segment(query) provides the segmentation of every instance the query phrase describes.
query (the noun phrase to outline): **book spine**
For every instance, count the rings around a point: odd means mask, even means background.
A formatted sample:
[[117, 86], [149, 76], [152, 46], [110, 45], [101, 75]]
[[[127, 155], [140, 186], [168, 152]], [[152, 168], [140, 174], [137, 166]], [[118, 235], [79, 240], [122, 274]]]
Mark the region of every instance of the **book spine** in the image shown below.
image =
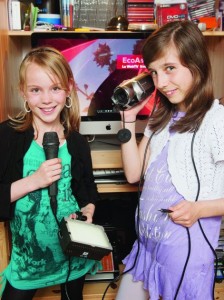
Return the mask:
[[12, 0], [8, 0], [7, 4], [8, 18], [8, 22], [9, 30], [12, 30], [12, 19], [11, 4]]
[[62, 25], [67, 27], [68, 26], [67, 21], [67, 0], [61, 0], [61, 21]]
[[21, 27], [21, 17], [20, 2], [18, 1], [12, 1], [11, 4], [11, 29], [14, 30], [19, 30], [23, 29]]
[[69, 7], [69, 18], [70, 22], [69, 23], [70, 27], [74, 27], [73, 23], [74, 15], [73, 16], [74, 10], [74, 0], [70, 0]]

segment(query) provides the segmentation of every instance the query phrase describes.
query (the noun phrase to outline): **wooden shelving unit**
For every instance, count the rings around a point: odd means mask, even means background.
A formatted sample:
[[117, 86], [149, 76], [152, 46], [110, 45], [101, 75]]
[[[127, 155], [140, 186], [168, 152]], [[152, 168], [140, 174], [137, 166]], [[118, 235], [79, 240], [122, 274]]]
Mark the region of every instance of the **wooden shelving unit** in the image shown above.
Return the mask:
[[[8, 35], [11, 36], [31, 36], [32, 32], [33, 31], [26, 31], [23, 30], [19, 31], [8, 31]], [[203, 32], [203, 35], [206, 36], [214, 37], [217, 36], [224, 36], [224, 31], [214, 31], [210, 30], [212, 31], [207, 31]], [[66, 30], [65, 33], [66, 35]], [[44, 30], [43, 32], [45, 32]]]
[[[0, 106], [1, 104], [0, 120], [7, 118], [8, 113], [13, 114], [17, 112], [22, 107], [22, 102], [18, 95], [17, 87], [18, 77], [18, 69], [22, 59], [27, 51], [31, 49], [30, 38], [32, 32], [26, 31], [10, 31], [4, 30], [0, 30], [0, 69], [0, 73], [5, 75], [0, 77], [0, 85], [1, 89], [0, 94]], [[224, 86], [223, 82], [224, 74], [224, 61], [223, 57], [224, 45], [224, 32], [216, 31], [209, 31], [202, 33], [205, 35], [213, 69], [213, 79], [214, 83], [215, 97], [220, 98], [224, 96]], [[0, 24], [1, 26], [1, 19]]]
[[[7, 8], [7, 0], [0, 0], [0, 7], [1, 14], [0, 23], [0, 109], [0, 121], [6, 119], [9, 114], [13, 114], [20, 110], [22, 101], [19, 98], [17, 89], [18, 75], [18, 68], [23, 57], [30, 48], [30, 37], [33, 32], [25, 31], [8, 31]], [[203, 33], [205, 35], [212, 64], [215, 94], [216, 98], [220, 98], [224, 96], [224, 32], [214, 31], [208, 31]], [[93, 168], [119, 168], [122, 166], [120, 152], [119, 150], [114, 150], [102, 151], [92, 151]], [[86, 283], [84, 289], [84, 300], [101, 300], [108, 283], [96, 282], [98, 283]], [[7, 231], [5, 228], [4, 223], [0, 223], [0, 272], [4, 269], [8, 262], [9, 252]], [[102, 184], [97, 186], [100, 193], [127, 192], [136, 192], [139, 188], [134, 185], [124, 184], [120, 185], [114, 184]], [[58, 287], [54, 287], [38, 291], [35, 300], [56, 300], [60, 299], [58, 291]], [[215, 300], [224, 300], [224, 283], [216, 284], [216, 291]], [[111, 300], [115, 299], [116, 291], [110, 288], [107, 293], [105, 300]]]

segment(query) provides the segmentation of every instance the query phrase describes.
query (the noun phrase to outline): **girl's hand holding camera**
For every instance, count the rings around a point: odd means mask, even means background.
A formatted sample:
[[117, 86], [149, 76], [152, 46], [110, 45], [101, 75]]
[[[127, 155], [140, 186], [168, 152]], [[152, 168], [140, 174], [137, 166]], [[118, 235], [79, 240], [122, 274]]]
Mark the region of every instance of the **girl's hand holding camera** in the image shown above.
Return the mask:
[[129, 109], [128, 110], [120, 111], [121, 117], [122, 120], [128, 123], [134, 122], [136, 121], [136, 117], [137, 115], [143, 108], [149, 100], [149, 98], [146, 99]]

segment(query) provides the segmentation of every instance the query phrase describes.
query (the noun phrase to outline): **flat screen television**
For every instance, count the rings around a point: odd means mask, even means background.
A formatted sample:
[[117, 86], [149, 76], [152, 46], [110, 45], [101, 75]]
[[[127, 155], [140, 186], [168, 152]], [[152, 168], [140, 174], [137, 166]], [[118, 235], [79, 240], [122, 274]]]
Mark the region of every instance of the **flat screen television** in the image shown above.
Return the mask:
[[[31, 47], [46, 46], [51, 46], [61, 51], [69, 63], [73, 72], [80, 106], [81, 118], [80, 132], [84, 135], [116, 135], [121, 128], [120, 113], [115, 107], [111, 99], [114, 89], [123, 81], [134, 77], [146, 70], [141, 55], [141, 47], [150, 32], [111, 32], [103, 31], [81, 32], [73, 32], [60, 31], [56, 32], [34, 32], [31, 36]], [[150, 100], [143, 110], [138, 114], [136, 129], [136, 133], [143, 133], [149, 115], [152, 108], [152, 101]]]

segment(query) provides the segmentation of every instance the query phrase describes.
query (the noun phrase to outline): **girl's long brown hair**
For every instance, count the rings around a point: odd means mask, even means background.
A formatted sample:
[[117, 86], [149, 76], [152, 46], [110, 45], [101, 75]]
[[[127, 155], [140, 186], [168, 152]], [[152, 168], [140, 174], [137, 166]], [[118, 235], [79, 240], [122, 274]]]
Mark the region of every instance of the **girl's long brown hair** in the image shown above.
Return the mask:
[[[186, 113], [184, 117], [174, 125], [172, 129], [181, 133], [183, 132], [192, 131], [200, 125], [207, 111], [211, 108], [214, 98], [211, 65], [204, 37], [196, 25], [191, 21], [175, 21], [166, 24], [151, 34], [147, 39], [143, 47], [142, 51], [144, 62], [147, 67], [154, 61], [163, 56], [167, 48], [171, 45], [175, 45], [178, 52], [181, 63], [191, 71], [193, 78], [193, 83], [191, 88], [185, 98]], [[167, 98], [158, 91], [156, 93], [156, 99], [158, 102], [157, 108], [154, 112], [149, 121], [149, 126], [152, 131], [155, 132], [162, 130], [168, 123], [172, 115], [176, 110], [176, 105], [169, 102]]]
[[[25, 57], [22, 62], [19, 71], [19, 89], [23, 92], [26, 88], [26, 80], [25, 82], [27, 68], [30, 63], [34, 63], [46, 70], [50, 74], [58, 78], [64, 90], [69, 92], [69, 86], [72, 84], [73, 87], [70, 93], [72, 107], [68, 108], [64, 107], [62, 111], [60, 116], [61, 122], [64, 125], [66, 134], [74, 130], [79, 131], [80, 121], [79, 104], [75, 87], [74, 79], [72, 71], [68, 63], [64, 57], [60, 52], [53, 48], [49, 47], [40, 47], [30, 51]], [[21, 111], [15, 118], [11, 118], [11, 123], [16, 130], [20, 131], [24, 131], [32, 126], [33, 120], [32, 112], [28, 113]]]

